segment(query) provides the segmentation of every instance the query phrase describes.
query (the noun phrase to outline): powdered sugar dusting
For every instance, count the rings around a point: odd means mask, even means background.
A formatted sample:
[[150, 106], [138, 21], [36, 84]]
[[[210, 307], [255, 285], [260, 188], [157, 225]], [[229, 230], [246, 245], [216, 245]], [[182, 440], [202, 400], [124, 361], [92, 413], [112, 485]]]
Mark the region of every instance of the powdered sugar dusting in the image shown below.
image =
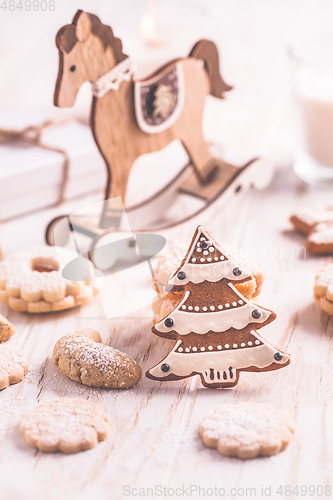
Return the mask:
[[100, 441], [106, 439], [111, 425], [111, 421], [101, 406], [95, 403], [83, 400], [62, 398], [62, 399], [45, 402], [38, 405], [33, 409], [24, 414], [21, 421], [20, 427], [28, 444], [36, 447], [44, 451], [62, 451], [66, 453], [71, 453], [94, 447]]
[[205, 444], [208, 446], [217, 448], [219, 452], [225, 455], [235, 455], [241, 458], [252, 458], [260, 454], [267, 455], [275, 454], [285, 448], [289, 442], [295, 429], [295, 425], [290, 416], [284, 412], [277, 410], [270, 405], [247, 403], [240, 403], [233, 405], [222, 405], [206, 415], [200, 427], [199, 432]]
[[318, 245], [323, 244], [323, 245], [328, 244], [333, 244], [333, 222], [329, 223], [324, 223], [318, 224], [308, 238], [308, 241]]

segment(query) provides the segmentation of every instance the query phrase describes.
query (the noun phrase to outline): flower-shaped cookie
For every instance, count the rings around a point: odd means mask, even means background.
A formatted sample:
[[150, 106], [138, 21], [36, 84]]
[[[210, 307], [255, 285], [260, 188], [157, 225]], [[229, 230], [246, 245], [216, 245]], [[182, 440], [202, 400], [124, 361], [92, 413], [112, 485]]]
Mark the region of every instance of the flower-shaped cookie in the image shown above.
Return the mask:
[[222, 455], [231, 456], [235, 456], [244, 459], [253, 458], [259, 455], [267, 456], [276, 454], [286, 448], [290, 441], [295, 429], [295, 425], [290, 416], [284, 412], [276, 409], [269, 405], [264, 404], [244, 403], [221, 405], [206, 415], [199, 429], [199, 433], [205, 445], [212, 448], [216, 448]]
[[40, 403], [33, 409], [24, 414], [20, 424], [20, 428], [28, 444], [41, 450], [47, 452], [53, 452], [60, 451], [64, 453], [72, 453], [93, 448], [101, 441], [107, 438], [111, 425], [111, 421], [102, 407], [98, 404], [84, 400], [63, 398]]
[[24, 251], [13, 254], [6, 260], [0, 262], [0, 300], [9, 306], [13, 310], [32, 313], [41, 313], [68, 309], [92, 300], [96, 290], [91, 286], [89, 281], [91, 277], [87, 276], [87, 282], [66, 280], [62, 275], [62, 269], [71, 261], [77, 257], [76, 252], [59, 247], [40, 246], [32, 248], [28, 251]]

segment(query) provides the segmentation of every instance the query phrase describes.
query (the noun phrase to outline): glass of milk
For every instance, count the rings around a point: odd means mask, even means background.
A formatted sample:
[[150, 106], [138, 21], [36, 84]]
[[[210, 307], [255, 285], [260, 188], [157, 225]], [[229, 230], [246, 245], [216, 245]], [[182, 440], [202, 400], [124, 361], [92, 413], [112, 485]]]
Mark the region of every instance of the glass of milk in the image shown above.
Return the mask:
[[295, 173], [303, 180], [312, 184], [333, 187], [333, 36], [316, 39], [294, 45], [290, 51], [294, 66], [294, 89], [300, 111], [303, 134], [303, 151], [296, 156], [294, 166]]

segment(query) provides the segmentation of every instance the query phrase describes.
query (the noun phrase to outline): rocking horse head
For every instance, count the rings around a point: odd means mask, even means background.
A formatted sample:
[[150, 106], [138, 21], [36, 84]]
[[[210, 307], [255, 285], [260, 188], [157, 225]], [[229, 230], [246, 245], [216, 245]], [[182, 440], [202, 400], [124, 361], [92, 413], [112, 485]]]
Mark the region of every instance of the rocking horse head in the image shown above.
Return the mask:
[[64, 26], [59, 31], [56, 37], [56, 44], [59, 50], [59, 69], [55, 91], [54, 100], [55, 105], [61, 107], [69, 107], [73, 106], [78, 92], [82, 84], [86, 81], [94, 82], [121, 62], [128, 57], [122, 51], [122, 44], [120, 40], [114, 36], [112, 30], [109, 26], [103, 25], [97, 16], [79, 10], [74, 17], [72, 24]]

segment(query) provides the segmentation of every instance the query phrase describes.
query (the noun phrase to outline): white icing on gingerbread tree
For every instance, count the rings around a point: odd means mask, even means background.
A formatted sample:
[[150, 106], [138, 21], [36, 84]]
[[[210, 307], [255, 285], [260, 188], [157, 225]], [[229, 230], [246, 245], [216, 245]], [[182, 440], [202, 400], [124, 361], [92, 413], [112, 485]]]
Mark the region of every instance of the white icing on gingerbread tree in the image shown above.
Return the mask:
[[278, 350], [261, 338], [254, 328], [261, 328], [275, 319], [276, 315], [271, 311], [260, 307], [245, 298], [236, 288], [237, 284], [252, 280], [252, 276], [218, 245], [202, 226], [198, 226], [186, 255], [181, 264], [170, 280], [168, 287], [178, 291], [184, 291], [184, 296], [175, 309], [166, 317], [155, 325], [151, 331], [162, 337], [177, 340], [176, 345], [164, 360], [147, 372], [147, 377], [159, 380], [174, 380], [200, 374], [203, 385], [215, 387], [229, 387], [237, 384], [240, 371], [266, 371], [282, 367], [289, 363], [289, 356]]

